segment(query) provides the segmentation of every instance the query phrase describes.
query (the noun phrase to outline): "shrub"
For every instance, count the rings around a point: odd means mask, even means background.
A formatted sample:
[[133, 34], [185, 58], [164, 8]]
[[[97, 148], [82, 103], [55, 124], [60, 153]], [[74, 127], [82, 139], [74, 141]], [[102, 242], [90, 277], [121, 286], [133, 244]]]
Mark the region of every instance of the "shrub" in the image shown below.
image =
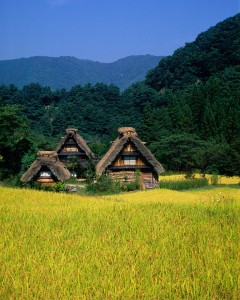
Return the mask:
[[133, 191], [142, 189], [143, 185], [143, 183], [141, 179], [141, 172], [138, 170], [136, 170], [134, 176], [134, 180], [133, 182], [129, 182], [127, 176], [123, 182], [117, 181], [111, 178], [110, 176], [106, 175], [102, 175], [97, 181], [93, 181], [87, 185], [86, 190], [88, 193], [95, 194], [108, 194], [119, 193], [122, 191]]
[[134, 191], [139, 189], [139, 185], [138, 182], [134, 181], [135, 182], [131, 182], [124, 184], [124, 187], [122, 189], [126, 191]]
[[159, 188], [169, 189], [174, 190], [184, 190], [196, 188], [203, 187], [208, 185], [208, 179], [206, 178], [198, 178], [191, 180], [173, 181], [163, 181], [159, 183]]
[[118, 193], [121, 191], [121, 187], [119, 182], [112, 180], [112, 178], [110, 176], [106, 175], [102, 175], [96, 182], [92, 182], [87, 185], [86, 190], [87, 192], [95, 194], [107, 194]]
[[210, 183], [213, 185], [217, 185], [218, 183], [219, 178], [218, 174], [212, 174], [210, 178]]
[[56, 192], [61, 192], [65, 191], [65, 184], [62, 182], [61, 181], [57, 182], [57, 183], [54, 187]]

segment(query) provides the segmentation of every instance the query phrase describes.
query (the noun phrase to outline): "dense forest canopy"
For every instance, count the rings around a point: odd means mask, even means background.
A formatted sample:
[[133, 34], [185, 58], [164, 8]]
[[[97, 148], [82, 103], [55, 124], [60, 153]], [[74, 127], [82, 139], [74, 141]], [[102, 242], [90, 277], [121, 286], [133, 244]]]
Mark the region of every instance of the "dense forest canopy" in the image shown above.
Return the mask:
[[[149, 71], [145, 81], [136, 83], [122, 92], [114, 85], [107, 85], [102, 83], [81, 85], [75, 85], [69, 90], [62, 89], [53, 91], [49, 88], [36, 83], [29, 84], [20, 89], [13, 85], [0, 85], [0, 162], [2, 178], [24, 170], [33, 159], [35, 154], [38, 149], [50, 150], [55, 148], [59, 138], [64, 134], [66, 127], [76, 127], [84, 138], [90, 141], [89, 145], [99, 159], [109, 147], [109, 142], [116, 138], [118, 126], [131, 126], [135, 127], [141, 139], [148, 143], [148, 146], [167, 170], [180, 171], [198, 170], [202, 172], [216, 172], [229, 175], [240, 175], [240, 14], [222, 22], [199, 35], [195, 41], [175, 51], [173, 55], [161, 60], [158, 67]], [[16, 159], [13, 165], [12, 159], [16, 154]]]

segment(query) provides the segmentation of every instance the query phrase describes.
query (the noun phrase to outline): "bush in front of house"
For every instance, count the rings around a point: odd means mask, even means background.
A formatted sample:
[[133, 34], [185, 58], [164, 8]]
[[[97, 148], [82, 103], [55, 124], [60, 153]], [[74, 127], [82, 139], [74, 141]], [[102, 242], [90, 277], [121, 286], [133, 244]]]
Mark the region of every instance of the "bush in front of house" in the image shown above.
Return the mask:
[[86, 192], [92, 194], [109, 194], [118, 193], [121, 191], [121, 187], [120, 182], [112, 180], [113, 179], [109, 176], [107, 175], [103, 175], [96, 181], [94, 181], [90, 183], [86, 186]]
[[134, 181], [132, 182], [125, 182], [121, 185], [121, 189], [124, 191], [133, 191], [138, 190], [140, 189], [139, 184], [138, 182]]
[[142, 183], [140, 175], [140, 171], [137, 170], [134, 175], [134, 181], [127, 181], [127, 177], [125, 181], [121, 182], [113, 179], [109, 176], [107, 175], [103, 175], [96, 181], [94, 181], [90, 183], [86, 186], [86, 192], [92, 194], [112, 194], [119, 193], [123, 191], [126, 192], [140, 190], [142, 187]]

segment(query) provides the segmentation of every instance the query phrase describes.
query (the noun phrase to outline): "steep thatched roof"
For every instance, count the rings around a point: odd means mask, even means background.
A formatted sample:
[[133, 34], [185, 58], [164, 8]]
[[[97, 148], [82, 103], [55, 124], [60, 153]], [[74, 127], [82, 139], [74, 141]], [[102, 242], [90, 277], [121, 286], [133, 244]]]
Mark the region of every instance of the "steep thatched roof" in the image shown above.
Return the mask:
[[105, 155], [99, 162], [96, 167], [96, 173], [99, 175], [103, 174], [105, 170], [109, 167], [123, 148], [128, 142], [132, 142], [136, 148], [141, 154], [145, 159], [149, 165], [153, 168], [156, 173], [159, 174], [164, 172], [164, 168], [162, 166], [156, 159], [154, 156], [144, 144], [137, 136], [137, 134], [134, 128], [132, 127], [122, 127], [118, 129], [118, 131], [120, 135], [112, 144], [112, 145]]
[[38, 155], [37, 159], [33, 162], [27, 171], [22, 175], [21, 180], [21, 181], [26, 182], [28, 182], [32, 180], [37, 174], [40, 171], [42, 167], [45, 167], [51, 171], [52, 173], [58, 180], [63, 181], [67, 180], [70, 178], [71, 174], [68, 169], [64, 166], [64, 164], [59, 161], [57, 153], [54, 151], [40, 151], [36, 154]]
[[67, 129], [66, 130], [66, 134], [62, 139], [58, 145], [55, 151], [58, 152], [60, 152], [61, 149], [64, 144], [67, 140], [69, 138], [73, 138], [76, 142], [80, 149], [81, 148], [83, 150], [90, 159], [95, 157], [94, 156], [94, 155], [90, 149], [87, 144], [81, 136], [77, 133], [78, 129], [74, 128], [69, 128]]

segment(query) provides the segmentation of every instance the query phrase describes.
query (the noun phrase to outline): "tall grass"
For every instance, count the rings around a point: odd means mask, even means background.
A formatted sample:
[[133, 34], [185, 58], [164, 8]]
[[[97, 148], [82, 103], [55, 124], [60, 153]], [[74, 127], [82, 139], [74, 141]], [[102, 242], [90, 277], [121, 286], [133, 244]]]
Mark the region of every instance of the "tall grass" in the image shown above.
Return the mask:
[[183, 193], [167, 190], [144, 191], [135, 193], [95, 198], [45, 192], [0, 188], [0, 259], [1, 263], [0, 274], [0, 299], [239, 299], [239, 243], [240, 189], [219, 189], [200, 192], [189, 192]]
[[[209, 181], [209, 183], [211, 183], [211, 179], [215, 178], [213, 177], [217, 178], [217, 183], [220, 184], [240, 184], [240, 177], [238, 176], [232, 176], [230, 177], [222, 175], [209, 174], [205, 174], [205, 179], [206, 177]], [[180, 174], [164, 175], [164, 172], [160, 177], [159, 175], [159, 180], [160, 182], [165, 181], [172, 181], [170, 180], [177, 181], [182, 181], [186, 180], [186, 174]], [[202, 178], [202, 174], [201, 174], [195, 173], [197, 174], [193, 174], [195, 178]]]
[[208, 179], [206, 178], [195, 178], [197, 179], [189, 180], [173, 180], [165, 181], [167, 180], [161, 181], [159, 183], [159, 188], [175, 190], [183, 190], [197, 188], [203, 187], [208, 185]]

